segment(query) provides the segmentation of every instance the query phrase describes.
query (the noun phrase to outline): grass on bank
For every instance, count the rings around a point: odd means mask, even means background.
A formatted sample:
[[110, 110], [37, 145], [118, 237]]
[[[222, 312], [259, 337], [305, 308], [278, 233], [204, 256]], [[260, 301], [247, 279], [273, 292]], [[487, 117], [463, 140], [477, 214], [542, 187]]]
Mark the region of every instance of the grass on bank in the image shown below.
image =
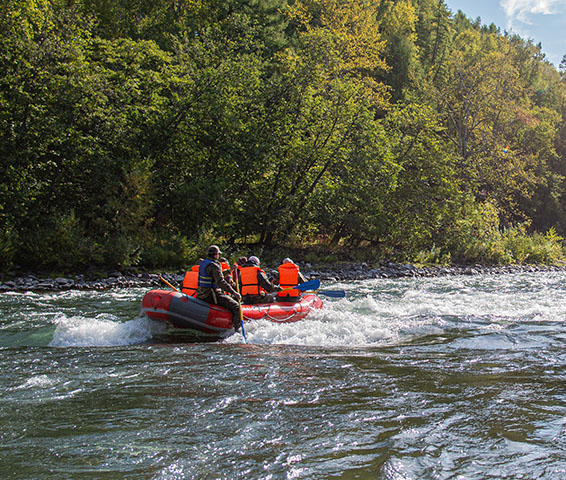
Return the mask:
[[201, 257], [211, 243], [219, 243], [227, 259], [234, 260], [239, 256], [257, 255], [265, 265], [278, 265], [284, 257], [289, 257], [303, 264], [308, 263], [315, 267], [333, 264], [363, 262], [373, 266], [389, 261], [411, 263], [419, 265], [481, 264], [488, 265], [521, 265], [526, 264], [561, 265], [566, 263], [566, 252], [563, 238], [552, 228], [546, 233], [528, 233], [525, 225], [503, 229], [495, 228], [483, 231], [481, 235], [473, 234], [454, 236], [442, 246], [434, 245], [430, 248], [413, 251], [402, 249], [384, 249], [378, 246], [366, 245], [350, 248], [341, 246], [333, 247], [323, 242], [303, 244], [295, 242], [287, 246], [267, 246], [251, 243], [237, 243], [229, 245], [207, 235], [191, 246], [187, 253], [188, 265], [191, 265]]
[[[59, 229], [49, 235], [49, 248], [41, 250], [38, 242], [33, 258], [19, 264], [16, 259], [8, 265], [2, 265], [4, 274], [14, 270], [71, 273], [80, 273], [88, 270], [107, 271], [131, 268], [143, 271], [184, 271], [204, 256], [210, 244], [218, 244], [224, 252], [223, 256], [234, 262], [240, 256], [257, 255], [262, 261], [262, 265], [271, 266], [277, 265], [287, 256], [302, 264], [309, 263], [315, 268], [344, 263], [366, 263], [371, 266], [390, 261], [416, 264], [421, 266], [467, 264], [502, 265], [540, 264], [545, 265], [562, 265], [566, 263], [566, 254], [563, 238], [552, 228], [546, 233], [528, 232], [526, 225], [500, 228], [498, 222], [484, 212], [475, 219], [469, 216], [465, 222], [455, 222], [450, 229], [450, 234], [442, 236], [430, 246], [399, 242], [395, 248], [365, 244], [350, 246], [341, 245], [332, 246], [321, 236], [315, 240], [291, 239], [288, 245], [268, 246], [258, 244], [254, 240], [244, 243], [240, 241], [230, 242], [218, 236], [211, 230], [202, 231], [192, 240], [178, 233], [164, 232], [161, 237], [148, 239], [132, 238], [113, 239], [108, 245], [93, 244], [86, 241], [80, 231], [71, 228]], [[32, 242], [37, 239], [27, 239]]]
[[544, 234], [536, 232], [530, 234], [526, 233], [524, 227], [513, 227], [500, 231], [496, 231], [488, 238], [471, 237], [463, 241], [451, 251], [434, 246], [429, 251], [419, 251], [414, 258], [414, 263], [426, 265], [472, 264], [497, 265], [520, 265], [527, 264], [560, 265], [566, 263], [566, 254], [562, 237], [558, 236], [553, 228]]

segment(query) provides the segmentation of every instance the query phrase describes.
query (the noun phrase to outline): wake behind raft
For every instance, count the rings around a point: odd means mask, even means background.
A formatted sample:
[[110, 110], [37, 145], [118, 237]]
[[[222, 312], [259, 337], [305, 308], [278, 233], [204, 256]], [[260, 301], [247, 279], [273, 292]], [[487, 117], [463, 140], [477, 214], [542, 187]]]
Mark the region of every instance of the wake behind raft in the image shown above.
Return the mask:
[[[177, 291], [156, 289], [147, 292], [142, 301], [142, 308], [146, 316], [154, 320], [163, 321], [177, 328], [193, 330], [207, 337], [222, 339], [231, 335], [235, 332], [232, 322], [232, 315], [227, 309], [198, 299]], [[282, 302], [265, 304], [247, 305], [242, 305], [243, 318], [246, 322], [263, 319], [278, 323], [295, 322], [304, 319], [313, 309], [320, 309], [324, 306], [322, 301], [316, 294], [303, 294], [299, 302], [295, 303]]]

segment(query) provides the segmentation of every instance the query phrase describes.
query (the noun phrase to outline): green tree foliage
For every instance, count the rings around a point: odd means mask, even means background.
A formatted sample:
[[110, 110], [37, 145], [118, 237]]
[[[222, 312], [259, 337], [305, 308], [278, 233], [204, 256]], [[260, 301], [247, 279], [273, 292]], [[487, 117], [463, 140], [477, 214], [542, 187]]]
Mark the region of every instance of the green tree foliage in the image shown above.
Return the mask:
[[[268, 146], [262, 167], [249, 185], [245, 196], [253, 201], [244, 206], [243, 225], [258, 224], [261, 241], [270, 243], [274, 237], [285, 238], [299, 225], [312, 222], [312, 218], [320, 218], [320, 212], [313, 205], [320, 204], [320, 198], [327, 198], [327, 189], [334, 189], [340, 178], [348, 175], [354, 161], [376, 161], [370, 158], [360, 159], [360, 155], [366, 157], [372, 148], [373, 138], [368, 145], [360, 145], [368, 127], [373, 129], [375, 111], [387, 107], [387, 89], [375, 79], [375, 74], [386, 67], [381, 55], [383, 43], [375, 27], [375, 11], [368, 5], [357, 2], [310, 1], [295, 3], [289, 19], [295, 25], [297, 36], [294, 46], [282, 51], [276, 58], [277, 63], [267, 92], [271, 108], [270, 117], [274, 122], [267, 126]], [[255, 206], [261, 204], [265, 207], [261, 211]]]
[[326, 243], [333, 248], [368, 248], [379, 255], [447, 261], [550, 261], [561, 258], [556, 249], [566, 232], [566, 85], [563, 74], [546, 61], [540, 46], [449, 10], [443, 0], [26, 0], [5, 0], [0, 6], [0, 269], [16, 264], [36, 268], [79, 268], [90, 263], [111, 267], [139, 264], [153, 267], [181, 265], [199, 255], [196, 246], [215, 238], [226, 243], [255, 242], [262, 245]]
[[416, 30], [418, 22], [417, 12], [414, 4], [410, 0], [398, 1], [387, 1], [383, 0], [380, 7], [380, 30], [385, 41], [385, 49], [384, 54], [388, 64], [395, 67], [387, 69], [383, 76], [384, 82], [392, 88], [394, 101], [401, 99], [404, 89], [408, 88], [421, 74], [421, 66], [417, 61], [419, 53]]
[[399, 105], [387, 118], [387, 134], [391, 140], [389, 146], [400, 169], [396, 186], [387, 199], [387, 217], [385, 223], [388, 227], [387, 243], [399, 251], [413, 252], [425, 249], [430, 245], [443, 243], [447, 234], [445, 225], [457, 212], [453, 205], [458, 197], [458, 181], [454, 150], [447, 144], [439, 115], [431, 107], [413, 102], [406, 105]]
[[475, 195], [492, 198], [498, 206], [501, 217], [507, 224], [526, 220], [525, 199], [531, 199], [541, 178], [536, 172], [544, 166], [545, 156], [552, 155], [552, 125], [556, 123], [552, 112], [533, 105], [528, 86], [520, 74], [521, 64], [507, 39], [472, 27], [455, 36], [456, 48], [447, 63], [447, 74], [443, 84], [437, 87], [437, 101], [446, 115], [450, 138], [459, 153], [459, 177], [464, 180]]
[[[32, 26], [24, 32], [13, 30], [7, 40], [11, 46], [2, 60], [8, 75], [4, 77], [2, 93], [6, 107], [2, 120], [9, 135], [3, 139], [1, 146], [6, 168], [3, 205], [6, 212], [6, 225], [19, 245], [20, 262], [51, 265], [57, 262], [45, 254], [47, 244], [56, 251], [73, 249], [75, 261], [80, 264], [91, 260], [103, 262], [109, 249], [98, 246], [114, 243], [112, 263], [127, 263], [138, 248], [137, 241], [148, 221], [147, 211], [152, 202], [144, 198], [149, 186], [150, 148], [148, 141], [153, 137], [154, 121], [159, 118], [158, 108], [163, 102], [159, 92], [168, 88], [168, 81], [162, 81], [161, 70], [170, 60], [150, 42], [121, 39], [112, 42], [91, 37], [72, 15], [60, 15], [49, 2], [41, 6], [41, 22], [35, 20], [39, 9], [28, 12], [19, 9], [19, 15], [28, 15]], [[77, 235], [71, 246], [46, 242], [61, 220], [72, 218]], [[40, 36], [41, 42], [33, 41]]]
[[416, 44], [418, 48], [421, 69], [422, 69], [428, 79], [435, 82], [442, 78], [445, 71], [445, 64], [450, 52], [451, 41], [453, 34], [454, 27], [451, 21], [449, 12], [443, 0], [420, 0], [416, 2], [417, 8], [418, 20], [416, 26], [417, 37]]

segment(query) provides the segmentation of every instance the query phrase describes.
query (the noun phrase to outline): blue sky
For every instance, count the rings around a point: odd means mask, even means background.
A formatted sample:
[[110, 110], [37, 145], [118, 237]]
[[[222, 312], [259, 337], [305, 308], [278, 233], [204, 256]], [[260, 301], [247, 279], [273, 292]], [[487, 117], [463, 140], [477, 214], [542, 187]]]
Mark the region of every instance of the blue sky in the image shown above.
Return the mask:
[[562, 58], [566, 53], [566, 0], [445, 0], [446, 5], [454, 13], [461, 9], [471, 20], [481, 16], [481, 23], [488, 25], [492, 23], [500, 27], [501, 31], [506, 31], [518, 34], [525, 39], [531, 39], [536, 45], [540, 42], [547, 59], [558, 68]]

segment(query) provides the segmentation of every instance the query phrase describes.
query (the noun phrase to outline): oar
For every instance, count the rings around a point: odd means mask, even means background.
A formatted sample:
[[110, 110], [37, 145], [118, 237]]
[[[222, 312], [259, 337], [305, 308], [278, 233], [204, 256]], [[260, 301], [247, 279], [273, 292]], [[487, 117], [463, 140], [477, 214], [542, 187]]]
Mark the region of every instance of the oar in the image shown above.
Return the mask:
[[334, 291], [330, 290], [316, 290], [312, 291], [304, 292], [305, 293], [315, 293], [313, 294], [321, 295], [333, 298], [343, 298], [346, 296], [346, 292], [343, 290], [338, 290]]
[[[244, 342], [247, 343], [247, 339], [246, 337], [243, 318], [243, 314], [241, 302], [241, 294], [239, 300], [238, 298], [239, 311], [241, 326], [242, 335], [244, 339]], [[235, 276], [236, 284], [236, 289], [239, 293], [239, 284], [237, 271]]]
[[320, 286], [320, 279], [313, 279], [306, 282], [297, 285], [289, 289], [282, 290], [282, 291], [295, 289], [304, 291], [309, 290], [317, 290]]
[[303, 291], [312, 290], [317, 290], [320, 286], [320, 279], [313, 279], [308, 281], [289, 288], [283, 289], [277, 292], [273, 292], [267, 295], [272, 295], [274, 296], [281, 292], [283, 292], [293, 290], [299, 290]]
[[161, 276], [159, 276], [160, 280], [164, 282], [164, 283], [172, 289], [178, 292], [179, 292], [179, 290], [166, 280]]

